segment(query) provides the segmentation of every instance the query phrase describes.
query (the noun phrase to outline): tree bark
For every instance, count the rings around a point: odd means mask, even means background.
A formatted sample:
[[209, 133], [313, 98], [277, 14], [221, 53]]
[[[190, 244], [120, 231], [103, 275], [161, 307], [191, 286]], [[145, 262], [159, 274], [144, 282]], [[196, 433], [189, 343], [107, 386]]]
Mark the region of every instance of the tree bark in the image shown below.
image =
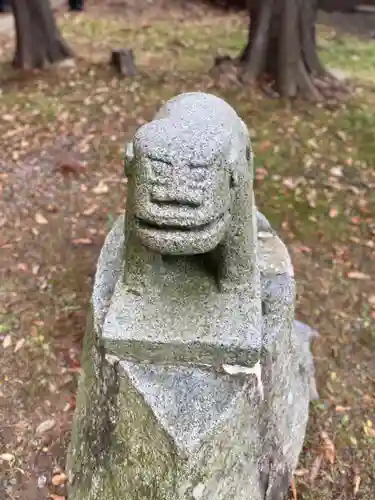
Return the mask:
[[13, 62], [15, 67], [23, 69], [30, 69], [43, 68], [50, 64], [58, 62], [73, 56], [73, 52], [61, 36], [57, 27], [53, 14], [49, 0], [12, 0], [12, 7], [15, 20], [16, 34], [16, 50]]
[[327, 75], [318, 58], [315, 34], [315, 26], [317, 10], [317, 0], [248, 0], [248, 8], [250, 20], [247, 44], [239, 58], [240, 63], [244, 71], [244, 79], [248, 82], [253, 83], [265, 76], [274, 84], [275, 89], [280, 96], [290, 98], [303, 94], [318, 100], [323, 97], [319, 89], [323, 86], [316, 85], [316, 79], [325, 79]]

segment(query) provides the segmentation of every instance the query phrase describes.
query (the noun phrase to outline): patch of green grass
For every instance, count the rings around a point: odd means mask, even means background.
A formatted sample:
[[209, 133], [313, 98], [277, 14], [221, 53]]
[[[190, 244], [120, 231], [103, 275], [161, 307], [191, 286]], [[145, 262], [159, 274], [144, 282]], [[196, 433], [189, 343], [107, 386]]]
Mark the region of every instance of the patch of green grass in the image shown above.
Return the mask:
[[[64, 34], [74, 46], [79, 46], [78, 54], [84, 49], [92, 57], [101, 60], [108, 55], [110, 50], [117, 47], [134, 47], [136, 59], [140, 65], [147, 64], [152, 60], [172, 68], [194, 70], [206, 64], [212, 63], [213, 57], [218, 53], [235, 56], [244, 48], [247, 37], [247, 20], [231, 15], [218, 17], [214, 23], [211, 19], [178, 21], [174, 20], [157, 20], [141, 27], [124, 19], [109, 18], [91, 18], [87, 16], [75, 19], [63, 18], [61, 24]], [[329, 67], [341, 69], [350, 76], [371, 81], [375, 80], [375, 45], [373, 41], [360, 39], [353, 36], [332, 35], [332, 31], [322, 26], [318, 26], [320, 51], [322, 59]]]
[[330, 68], [339, 68], [349, 75], [358, 79], [367, 80], [371, 82], [375, 82], [375, 44], [373, 40], [366, 40], [360, 39], [354, 36], [345, 35], [337, 35], [333, 37], [324, 29], [320, 29], [320, 35], [321, 55], [323, 62], [327, 64]]
[[13, 324], [8, 318], [4, 317], [5, 318], [1, 318], [0, 327], [0, 335], [3, 335], [9, 333], [12, 328]]
[[360, 106], [354, 106], [350, 105], [342, 117], [342, 128], [345, 130], [349, 130], [355, 144], [357, 155], [358, 158], [370, 166], [375, 166], [375, 143], [374, 139], [375, 123], [375, 117], [374, 108], [361, 104]]
[[136, 60], [140, 67], [156, 64], [171, 70], [185, 70], [194, 71], [206, 64], [211, 65], [215, 54], [220, 53], [235, 55], [242, 49], [246, 41], [246, 24], [236, 16], [229, 15], [228, 18], [221, 18], [214, 25], [211, 20], [183, 21], [155, 21], [150, 25], [141, 26], [121, 20], [84, 17], [73, 22], [64, 18], [60, 24], [65, 36], [74, 46], [79, 45], [77, 53], [82, 54], [82, 50], [98, 61], [108, 59], [110, 51], [115, 48], [133, 47]]

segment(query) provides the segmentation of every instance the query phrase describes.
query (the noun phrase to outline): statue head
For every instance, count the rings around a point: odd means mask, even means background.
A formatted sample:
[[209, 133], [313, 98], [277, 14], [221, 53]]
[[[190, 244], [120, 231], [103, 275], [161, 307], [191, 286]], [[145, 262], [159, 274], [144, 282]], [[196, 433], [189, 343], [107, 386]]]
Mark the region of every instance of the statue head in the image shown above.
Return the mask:
[[[133, 218], [132, 230], [143, 245], [162, 254], [189, 255], [206, 253], [216, 248], [225, 237], [231, 220], [231, 207], [233, 199], [233, 191], [237, 188], [239, 164], [247, 167], [250, 151], [233, 144], [233, 129], [221, 120], [207, 122], [207, 114], [186, 113], [183, 119], [172, 119], [168, 116], [155, 119], [138, 130], [128, 153], [126, 173], [129, 178], [128, 206]], [[235, 115], [242, 128], [242, 134], [246, 128], [239, 118]], [[224, 104], [230, 111], [235, 113], [225, 102], [215, 98]], [[237, 162], [239, 153], [243, 158], [241, 162]]]

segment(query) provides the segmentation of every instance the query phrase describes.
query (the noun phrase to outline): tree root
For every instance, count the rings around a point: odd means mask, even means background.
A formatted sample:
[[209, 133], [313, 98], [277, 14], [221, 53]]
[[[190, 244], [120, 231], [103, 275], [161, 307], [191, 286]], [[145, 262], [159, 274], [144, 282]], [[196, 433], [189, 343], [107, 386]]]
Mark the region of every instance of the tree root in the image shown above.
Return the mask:
[[297, 87], [296, 95], [288, 96], [283, 96], [276, 90], [275, 83], [275, 78], [266, 73], [260, 74], [255, 82], [253, 75], [249, 74], [247, 65], [238, 58], [233, 58], [229, 56], [219, 56], [215, 58], [212, 74], [216, 79], [224, 80], [230, 83], [236, 82], [237, 84], [250, 87], [256, 84], [261, 91], [269, 98], [276, 98], [285, 97], [294, 98], [300, 95], [306, 99], [315, 102], [324, 102], [327, 100], [342, 100], [348, 95], [349, 90], [346, 84], [336, 78], [327, 71], [323, 71], [320, 75], [310, 74], [301, 59], [298, 66], [298, 71], [295, 76]]

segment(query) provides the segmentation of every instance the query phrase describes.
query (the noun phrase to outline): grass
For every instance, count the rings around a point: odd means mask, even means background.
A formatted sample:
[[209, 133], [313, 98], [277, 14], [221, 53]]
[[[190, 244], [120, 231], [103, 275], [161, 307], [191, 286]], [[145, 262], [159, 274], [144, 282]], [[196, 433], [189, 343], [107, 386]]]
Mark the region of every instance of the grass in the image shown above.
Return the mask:
[[320, 44], [322, 48], [322, 60], [331, 67], [338, 68], [350, 75], [362, 80], [374, 83], [375, 51], [374, 42], [371, 40], [366, 40], [360, 39], [354, 36], [346, 35], [337, 35], [334, 30], [324, 27], [320, 29]]
[[[184, 91], [203, 90], [221, 95], [236, 109], [252, 131], [255, 160], [257, 203], [288, 244], [294, 261], [298, 285], [297, 316], [320, 330], [321, 338], [315, 349], [320, 400], [312, 406], [309, 430], [300, 466], [310, 472], [298, 478], [297, 489], [301, 500], [340, 500], [352, 498], [355, 473], [360, 477], [359, 499], [372, 500], [375, 475], [373, 456], [374, 441], [369, 423], [375, 413], [373, 352], [375, 348], [374, 327], [375, 312], [368, 299], [373, 294], [375, 182], [375, 94], [370, 82], [375, 80], [375, 46], [373, 42], [333, 35], [331, 29], [319, 27], [322, 60], [330, 67], [338, 68], [355, 77], [356, 92], [347, 102], [327, 107], [297, 101], [293, 105], [269, 99], [254, 90], [214, 79], [208, 72], [216, 53], [236, 55], [246, 40], [246, 19], [236, 15], [208, 14], [201, 19], [185, 17], [183, 21], [174, 18], [151, 20], [141, 16], [136, 22], [108, 16], [99, 17], [89, 13], [82, 16], [64, 16], [59, 22], [65, 36], [78, 54], [77, 68], [52, 69], [44, 73], [20, 77], [4, 66], [0, 112], [6, 119], [0, 126], [2, 154], [16, 172], [31, 155], [50, 150], [64, 140], [70, 140], [74, 151], [83, 156], [89, 165], [87, 177], [77, 180], [63, 181], [52, 176], [50, 166], [33, 177], [29, 186], [14, 179], [12, 169], [3, 180], [10, 220], [20, 218], [22, 230], [6, 226], [4, 230], [16, 243], [8, 259], [42, 264], [36, 294], [34, 278], [14, 276], [14, 287], [32, 309], [19, 327], [19, 335], [29, 335], [30, 324], [37, 318], [42, 334], [26, 344], [29, 353], [28, 378], [33, 370], [33, 362], [38, 363], [38, 387], [47, 385], [48, 357], [52, 360], [57, 336], [69, 349], [74, 337], [82, 335], [87, 304], [95, 262], [103, 237], [124, 205], [124, 191], [117, 180], [122, 178], [123, 146], [141, 123], [150, 119], [164, 100]], [[108, 66], [110, 50], [116, 47], [133, 47], [140, 75], [133, 79], [119, 79]], [[324, 462], [314, 483], [308, 479], [315, 460], [322, 450], [321, 430], [328, 432], [337, 450], [337, 462], [332, 466]], [[34, 236], [35, 223], [33, 215], [36, 208], [47, 214], [49, 225]], [[76, 250], [69, 242], [76, 237], [91, 237], [95, 244]], [[0, 334], [3, 338], [13, 326], [11, 310], [0, 323]], [[100, 181], [111, 183], [106, 194], [96, 196], [93, 190]], [[358, 271], [370, 279], [353, 280], [348, 273]], [[84, 216], [84, 210], [99, 206], [90, 217]], [[50, 214], [46, 209], [53, 202], [59, 210]], [[24, 198], [31, 202], [21, 213]]]
[[89, 54], [91, 59], [98, 61], [106, 60], [111, 49], [118, 47], [134, 47], [135, 57], [140, 66], [153, 66], [157, 67], [160, 63], [168, 68], [168, 71], [187, 69], [191, 71], [197, 70], [205, 64], [211, 65], [213, 54], [223, 52], [235, 55], [243, 46], [246, 38], [245, 21], [237, 16], [229, 16], [225, 23], [219, 18], [215, 25], [210, 19], [171, 22], [167, 20], [159, 20], [139, 26], [139, 24], [126, 25], [123, 20], [109, 19], [78, 19], [72, 24], [69, 20], [63, 21], [61, 25], [67, 38], [73, 45], [79, 43], [80, 51]]

